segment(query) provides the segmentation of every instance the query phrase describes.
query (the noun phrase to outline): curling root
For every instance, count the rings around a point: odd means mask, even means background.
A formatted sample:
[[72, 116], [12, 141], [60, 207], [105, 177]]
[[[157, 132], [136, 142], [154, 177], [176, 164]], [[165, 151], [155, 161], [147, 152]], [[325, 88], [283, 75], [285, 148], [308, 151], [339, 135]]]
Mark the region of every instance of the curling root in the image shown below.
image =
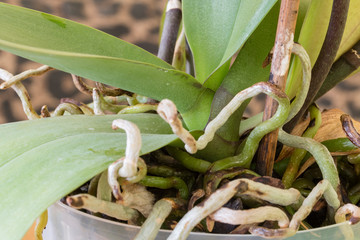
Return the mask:
[[221, 208], [209, 216], [211, 219], [215, 221], [235, 225], [240, 225], [247, 224], [260, 223], [266, 221], [278, 221], [279, 227], [281, 228], [285, 228], [289, 226], [289, 220], [287, 216], [283, 211], [278, 208], [270, 206], [266, 206], [247, 210], [235, 210], [227, 208]]

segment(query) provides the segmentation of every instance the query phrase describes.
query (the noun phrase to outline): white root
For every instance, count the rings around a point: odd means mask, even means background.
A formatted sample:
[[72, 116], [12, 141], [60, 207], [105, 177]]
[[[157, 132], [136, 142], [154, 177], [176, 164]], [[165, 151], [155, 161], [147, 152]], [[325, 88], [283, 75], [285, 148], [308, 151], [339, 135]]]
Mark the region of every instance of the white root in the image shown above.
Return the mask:
[[[212, 141], [216, 132], [240, 106], [246, 99], [253, 97], [261, 93], [271, 95], [271, 90], [265, 83], [258, 83], [238, 93], [234, 97], [206, 127], [202, 136], [196, 141], [188, 131], [182, 127], [181, 121], [177, 117], [177, 113], [176, 106], [170, 100], [166, 99], [162, 100], [159, 105], [158, 110], [159, 115], [166, 121], [169, 123], [172, 128], [174, 133], [185, 143], [185, 148], [189, 153], [193, 154], [200, 150], [204, 149], [210, 141]], [[302, 46], [298, 44], [294, 44], [293, 48], [293, 52], [299, 56], [302, 62], [304, 71], [303, 84], [303, 91], [307, 91], [309, 87], [311, 76], [311, 64], [308, 55]], [[298, 94], [295, 102], [291, 106], [291, 111], [286, 121], [289, 121], [298, 111], [301, 106], [307, 94]]]
[[115, 203], [107, 201], [101, 200], [91, 195], [87, 194], [80, 194], [76, 195], [67, 197], [66, 201], [68, 205], [74, 208], [79, 209], [85, 209], [95, 213], [98, 212], [102, 213], [120, 220], [133, 221], [139, 216], [139, 213], [135, 210], [125, 206]]
[[324, 195], [324, 197], [329, 206], [335, 209], [339, 208], [340, 204], [337, 193], [336, 192], [328, 180], [324, 179], [325, 180], [320, 181], [312, 190], [306, 199], [304, 200], [302, 205], [294, 215], [290, 223], [290, 228], [296, 229], [297, 230], [299, 226], [301, 221], [305, 219], [311, 212], [313, 208], [320, 198]]
[[340, 207], [337, 211], [335, 215], [335, 222], [338, 223], [345, 222], [347, 219], [347, 215], [350, 215], [349, 222], [350, 224], [354, 224], [360, 221], [360, 208], [357, 206], [353, 204], [345, 204], [344, 206]]
[[254, 235], [255, 235], [267, 238], [277, 238], [281, 237], [282, 238], [291, 236], [296, 234], [301, 222], [310, 214], [314, 206], [323, 195], [329, 206], [335, 209], [339, 208], [340, 202], [338, 196], [336, 192], [328, 180], [324, 179], [317, 184], [312, 190], [308, 196], [303, 202], [301, 206], [298, 210], [293, 216], [291, 220], [288, 228], [280, 229], [269, 229], [262, 227], [252, 227], [248, 230]]
[[157, 110], [158, 114], [171, 126], [172, 130], [185, 144], [185, 149], [190, 153], [196, 153], [197, 150], [196, 141], [192, 135], [184, 128], [180, 120], [177, 115], [177, 109], [175, 105], [171, 100], [165, 99], [159, 103]]
[[289, 220], [286, 214], [280, 209], [276, 207], [267, 206], [257, 208], [245, 210], [235, 210], [223, 207], [218, 210], [209, 216], [210, 218], [215, 221], [235, 225], [240, 225], [247, 224], [260, 223], [266, 221], [278, 221], [279, 227], [281, 228], [285, 228], [289, 226]]
[[[113, 120], [112, 127], [115, 130], [119, 128], [125, 130], [127, 138], [126, 143], [126, 148], [125, 157], [118, 160], [109, 166], [108, 171], [108, 182], [112, 189], [114, 196], [117, 200], [122, 200], [120, 186], [117, 180], [118, 177], [124, 178], [128, 181], [133, 183], [141, 180], [146, 174], [146, 163], [139, 156], [141, 148], [141, 136], [140, 131], [137, 126], [133, 123], [122, 119]], [[138, 166], [140, 170], [138, 172]]]
[[[186, 239], [190, 232], [202, 219], [218, 210], [236, 194], [238, 195], [244, 194], [254, 196], [272, 203], [278, 204], [289, 205], [297, 202], [301, 199], [299, 191], [295, 189], [280, 189], [261, 183], [255, 182], [249, 179], [237, 179], [228, 183], [213, 193], [205, 200], [187, 212], [183, 218], [178, 223], [168, 239], [171, 240], [180, 239], [178, 240]], [[286, 227], [287, 223], [281, 219], [281, 225]]]
[[264, 93], [268, 95], [274, 95], [275, 88], [269, 83], [260, 82], [238, 93], [234, 97], [206, 127], [202, 136], [196, 141], [192, 135], [185, 129], [183, 127], [180, 120], [178, 119], [176, 107], [174, 103], [167, 99], [162, 100], [159, 104], [158, 109], [158, 114], [166, 121], [167, 121], [172, 128], [173, 132], [185, 143], [185, 148], [188, 152], [192, 154], [196, 152], [205, 148], [209, 142], [213, 140], [216, 132], [220, 127], [224, 125], [229, 118], [240, 106], [246, 99], [253, 97], [261, 93]]
[[221, 207], [233, 197], [238, 191], [240, 187], [240, 180], [235, 180], [230, 182], [210, 195], [208, 199], [205, 200], [201, 203], [196, 206], [186, 213], [183, 217], [178, 223], [168, 238], [168, 240], [185, 240], [188, 236], [193, 228], [204, 218]]
[[[21, 82], [17, 82], [11, 86], [14, 91], [16, 92], [20, 99], [21, 100], [23, 109], [26, 115], [29, 120], [37, 119], [41, 118], [40, 117], [36, 112], [33, 107], [30, 100], [30, 97], [27, 91], [24, 86]], [[13, 75], [5, 70], [0, 68], [0, 79], [4, 80], [6, 82], [12, 79]]]
[[342, 225], [341, 224], [340, 229], [344, 236], [344, 239], [348, 239], [351, 240], [355, 239], [354, 237], [354, 233], [350, 225], [358, 223], [360, 220], [360, 208], [353, 204], [345, 204], [344, 206], [340, 207], [337, 211], [335, 215], [335, 222], [338, 223], [344, 222], [346, 221], [348, 216], [348, 223], [350, 224]]
[[93, 87], [92, 94], [93, 102], [94, 114], [97, 115], [104, 115], [104, 113], [101, 107], [101, 102], [100, 93], [98, 89], [94, 88]]
[[44, 65], [36, 69], [33, 69], [27, 70], [17, 75], [13, 76], [10, 78], [4, 83], [3, 83], [0, 85], [0, 89], [6, 89], [14, 85], [19, 82], [32, 76], [37, 76], [47, 72], [54, 69], [46, 65]]
[[[117, 200], [121, 200], [122, 196], [118, 178], [120, 176], [119, 171], [123, 166], [125, 158], [123, 157], [111, 164], [108, 168], [108, 183], [111, 189], [114, 196]], [[132, 177], [128, 177], [127, 176], [126, 181], [130, 183], [135, 183], [140, 181], [147, 173], [147, 169], [145, 161], [141, 158], [139, 157], [138, 161], [138, 165], [139, 171]]]
[[115, 130], [119, 128], [125, 130], [127, 136], [125, 157], [123, 165], [119, 171], [119, 176], [125, 178], [130, 178], [135, 176], [137, 172], [137, 163], [139, 158], [139, 154], [141, 149], [141, 136], [140, 131], [136, 125], [132, 122], [121, 119], [113, 120], [112, 127]]
[[293, 188], [287, 189], [282, 189], [268, 185], [248, 179], [240, 179], [242, 183], [247, 185], [246, 189], [245, 189], [236, 195], [249, 195], [256, 198], [267, 201], [271, 203], [283, 206], [287, 206], [293, 204], [298, 204], [298, 202], [303, 200], [302, 196], [298, 190]]

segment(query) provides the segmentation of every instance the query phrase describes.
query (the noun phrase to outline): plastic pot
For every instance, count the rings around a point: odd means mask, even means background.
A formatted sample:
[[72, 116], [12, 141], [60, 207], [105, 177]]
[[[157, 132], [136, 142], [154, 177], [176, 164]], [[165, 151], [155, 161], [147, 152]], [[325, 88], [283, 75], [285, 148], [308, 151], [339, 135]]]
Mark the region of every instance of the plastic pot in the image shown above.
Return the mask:
[[[118, 223], [92, 216], [71, 208], [59, 202], [57, 202], [49, 208], [49, 221], [43, 236], [47, 240], [129, 240], [133, 239], [140, 228], [136, 226], [131, 226], [126, 224]], [[306, 231], [300, 231], [294, 236], [286, 239], [291, 240], [315, 240], [324, 239], [328, 240], [351, 239], [360, 239], [360, 224], [350, 226], [347, 222]], [[227, 240], [261, 240], [264, 238], [248, 235], [242, 235], [195, 233], [196, 232], [190, 234], [187, 240], [216, 240], [220, 239]], [[167, 230], [161, 230], [158, 234], [157, 239], [160, 240], [167, 239], [171, 231]], [[351, 237], [351, 235], [357, 237]]]

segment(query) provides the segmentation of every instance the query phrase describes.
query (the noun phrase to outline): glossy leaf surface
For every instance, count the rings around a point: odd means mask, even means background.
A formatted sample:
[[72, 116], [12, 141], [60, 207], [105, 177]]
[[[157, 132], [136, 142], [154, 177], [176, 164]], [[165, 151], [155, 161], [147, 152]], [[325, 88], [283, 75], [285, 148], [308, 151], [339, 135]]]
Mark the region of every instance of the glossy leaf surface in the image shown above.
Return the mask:
[[20, 239], [31, 225], [34, 220], [44, 209], [94, 176], [106, 169], [109, 164], [124, 155], [126, 144], [126, 135], [122, 130], [111, 130], [111, 124], [114, 119], [122, 118], [133, 122], [138, 125], [142, 134], [142, 145], [141, 154], [148, 153], [168, 144], [177, 138], [171, 133], [171, 129], [160, 117], [154, 114], [140, 114], [128, 115], [86, 116], [65, 116], [0, 125], [0, 146], [3, 150], [0, 159], [0, 188], [2, 192], [0, 200], [1, 209], [0, 213], [1, 221], [0, 234], [3, 239]]

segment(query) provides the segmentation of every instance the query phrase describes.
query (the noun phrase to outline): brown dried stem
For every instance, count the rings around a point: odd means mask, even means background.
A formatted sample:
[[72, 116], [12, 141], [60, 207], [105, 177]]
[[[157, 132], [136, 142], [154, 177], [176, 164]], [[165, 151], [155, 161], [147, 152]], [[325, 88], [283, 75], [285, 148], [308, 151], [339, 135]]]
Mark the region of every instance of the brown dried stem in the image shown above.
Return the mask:
[[285, 125], [284, 130], [290, 132], [298, 122], [305, 113], [314, 100], [317, 93], [320, 89], [328, 74], [335, 59], [337, 52], [339, 48], [346, 22], [349, 5], [349, 0], [334, 0], [333, 3], [329, 26], [327, 32], [324, 42], [316, 62], [312, 70], [312, 77], [309, 91], [304, 104], [300, 111], [298, 113], [289, 123]]
[[[269, 82], [278, 85], [280, 89], [284, 90], [286, 82], [287, 74], [290, 61], [291, 50], [293, 45], [293, 41], [300, 0], [282, 0], [281, 5], [276, 37], [270, 75]], [[257, 168], [257, 172], [262, 175], [267, 175], [271, 176], [272, 174], [273, 167], [277, 142], [278, 130], [276, 130], [265, 136], [260, 144], [258, 157], [256, 166]], [[264, 121], [272, 117], [277, 109], [278, 103], [271, 98], [267, 97], [264, 111], [263, 120]]]

